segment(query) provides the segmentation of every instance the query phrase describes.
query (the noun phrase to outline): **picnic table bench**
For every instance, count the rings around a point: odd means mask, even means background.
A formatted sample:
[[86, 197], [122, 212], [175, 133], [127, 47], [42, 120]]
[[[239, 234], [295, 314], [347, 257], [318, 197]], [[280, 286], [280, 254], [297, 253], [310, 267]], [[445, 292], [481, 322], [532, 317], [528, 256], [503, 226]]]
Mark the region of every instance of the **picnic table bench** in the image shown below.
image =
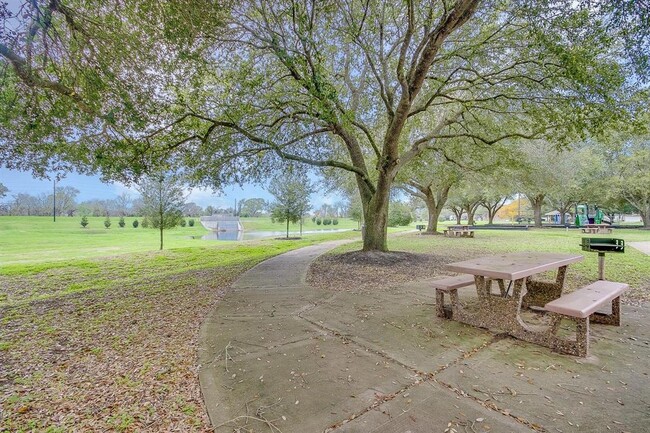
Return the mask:
[[438, 317], [448, 318], [452, 318], [452, 315], [450, 307], [445, 307], [444, 302], [444, 297], [445, 293], [450, 295], [452, 304], [458, 300], [458, 296], [457, 289], [464, 287], [469, 287], [475, 283], [474, 276], [467, 274], [463, 274], [456, 276], [452, 276], [436, 280], [432, 283], [432, 287], [436, 289], [436, 311]]
[[474, 231], [469, 228], [469, 226], [449, 226], [446, 230], [442, 230], [444, 235], [450, 237], [469, 237], [474, 238]]
[[[620, 326], [620, 295], [629, 288], [628, 284], [599, 280], [569, 294], [565, 295], [546, 304], [543, 309], [553, 313], [553, 318], [551, 324], [551, 345], [556, 350], [582, 357], [588, 356], [589, 348], [589, 336], [590, 322]], [[576, 323], [576, 337], [575, 342], [555, 337], [562, 318], [568, 318]], [[601, 308], [605, 306], [611, 302], [611, 314], [596, 312]]]

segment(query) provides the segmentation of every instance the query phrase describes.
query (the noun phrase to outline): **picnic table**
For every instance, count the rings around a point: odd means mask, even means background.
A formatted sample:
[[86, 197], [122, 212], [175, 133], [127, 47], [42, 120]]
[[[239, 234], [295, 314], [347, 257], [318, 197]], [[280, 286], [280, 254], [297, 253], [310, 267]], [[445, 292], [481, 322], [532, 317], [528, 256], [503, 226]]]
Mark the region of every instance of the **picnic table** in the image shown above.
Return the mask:
[[470, 229], [470, 226], [466, 225], [455, 225], [453, 226], [448, 226], [447, 230], [443, 230], [443, 235], [450, 237], [474, 237], [474, 231]]
[[[433, 286], [436, 290], [436, 309], [439, 317], [445, 317], [475, 326], [504, 332], [516, 338], [549, 347], [556, 351], [585, 357], [589, 352], [589, 331], [591, 322], [620, 326], [620, 295], [630, 287], [624, 283], [599, 280], [569, 294], [563, 294], [567, 268], [570, 264], [583, 260], [583, 256], [574, 254], [538, 253], [527, 252], [496, 255], [452, 263], [445, 266], [448, 270], [460, 273], [456, 276], [448, 277], [434, 281]], [[522, 310], [527, 307], [549, 314], [552, 319], [545, 325], [529, 325], [522, 316]], [[466, 308], [459, 300], [458, 289], [471, 286], [475, 288], [478, 298], [478, 308]], [[575, 323], [576, 329], [574, 340], [558, 334], [562, 319], [569, 319]], [[556, 271], [555, 281], [543, 281], [532, 278], [536, 275], [547, 271]], [[451, 312], [444, 305], [444, 294], [449, 294], [451, 298]], [[497, 281], [500, 294], [492, 294], [492, 281]], [[597, 311], [611, 303], [611, 314]]]
[[[532, 328], [521, 319], [522, 308], [530, 306], [542, 307], [548, 302], [560, 297], [564, 288], [566, 272], [569, 265], [583, 260], [583, 256], [575, 254], [543, 253], [530, 253], [503, 254], [467, 260], [448, 264], [444, 267], [450, 271], [474, 276], [474, 283], [478, 299], [479, 308], [467, 311], [456, 296], [452, 296], [451, 319], [475, 326], [505, 332], [516, 338], [547, 346], [548, 334]], [[546, 271], [556, 271], [555, 281], [539, 281], [531, 277]], [[497, 296], [492, 294], [492, 281], [497, 283], [500, 292]]]
[[610, 225], [608, 224], [586, 224], [582, 229], [583, 234], [584, 233], [593, 234], [607, 234], [612, 233], [612, 229]]

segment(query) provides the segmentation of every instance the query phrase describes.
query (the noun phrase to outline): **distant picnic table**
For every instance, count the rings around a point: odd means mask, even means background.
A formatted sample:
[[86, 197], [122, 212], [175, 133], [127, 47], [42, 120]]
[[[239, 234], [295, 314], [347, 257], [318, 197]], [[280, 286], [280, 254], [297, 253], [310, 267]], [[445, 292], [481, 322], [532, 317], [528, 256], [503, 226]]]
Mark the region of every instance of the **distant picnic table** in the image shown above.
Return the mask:
[[593, 234], [608, 234], [612, 233], [612, 229], [610, 225], [606, 224], [586, 224], [582, 229], [582, 233]]
[[470, 226], [466, 225], [455, 225], [453, 226], [448, 226], [447, 230], [443, 230], [443, 235], [450, 237], [474, 237], [474, 231], [470, 229]]

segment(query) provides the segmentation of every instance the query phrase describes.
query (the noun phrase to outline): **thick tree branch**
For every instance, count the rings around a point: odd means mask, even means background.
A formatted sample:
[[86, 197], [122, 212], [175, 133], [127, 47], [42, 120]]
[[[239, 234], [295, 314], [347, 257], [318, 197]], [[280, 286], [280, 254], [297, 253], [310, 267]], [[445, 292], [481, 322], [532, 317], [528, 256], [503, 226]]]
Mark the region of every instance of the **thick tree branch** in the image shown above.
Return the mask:
[[375, 141], [370, 130], [369, 130], [367, 126], [362, 123], [357, 121], [353, 121], [352, 124], [362, 130], [362, 131], [365, 135], [374, 152], [376, 157], [380, 159], [381, 155], [380, 150]]
[[51, 90], [59, 94], [71, 98], [80, 110], [87, 114], [97, 114], [74, 90], [60, 83], [41, 77], [27, 64], [26, 60], [18, 55], [5, 45], [0, 42], [0, 55], [8, 60], [17, 76], [23, 83], [29, 87], [47, 89]]

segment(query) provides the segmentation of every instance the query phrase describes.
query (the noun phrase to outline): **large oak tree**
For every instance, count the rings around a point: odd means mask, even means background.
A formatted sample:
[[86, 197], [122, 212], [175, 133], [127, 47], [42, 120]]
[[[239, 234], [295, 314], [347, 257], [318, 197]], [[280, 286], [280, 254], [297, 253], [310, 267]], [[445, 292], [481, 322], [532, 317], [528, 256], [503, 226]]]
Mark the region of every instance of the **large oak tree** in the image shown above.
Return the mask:
[[108, 177], [133, 177], [161, 161], [184, 167], [197, 183], [219, 187], [227, 182], [263, 179], [281, 158], [346, 171], [355, 177], [366, 224], [364, 250], [386, 250], [387, 218], [390, 189], [400, 170], [429, 151], [443, 148], [447, 141], [465, 140], [471, 144], [489, 145], [505, 139], [544, 137], [548, 133], [565, 138], [603, 125], [603, 118], [625, 112], [615, 95], [625, 88], [623, 54], [614, 37], [621, 28], [600, 19], [599, 9], [578, 3], [546, 1], [410, 0], [400, 3], [375, 0], [279, 1], [244, 0], [231, 5], [209, 1], [135, 2], [25, 1], [22, 27], [6, 9], [0, 43], [3, 89], [0, 95], [0, 105], [7, 110], [0, 120], [1, 159], [4, 165], [40, 171], [72, 165], [101, 170]]

